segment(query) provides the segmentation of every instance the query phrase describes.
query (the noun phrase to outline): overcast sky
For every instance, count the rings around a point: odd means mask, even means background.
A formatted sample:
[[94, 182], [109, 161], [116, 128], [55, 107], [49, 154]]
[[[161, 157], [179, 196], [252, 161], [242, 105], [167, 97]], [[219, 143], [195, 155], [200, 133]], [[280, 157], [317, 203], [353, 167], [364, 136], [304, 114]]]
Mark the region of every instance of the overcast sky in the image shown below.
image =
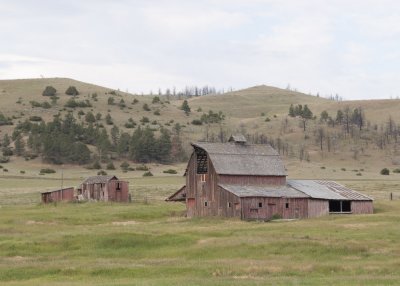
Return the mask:
[[400, 1], [380, 0], [313, 1], [309, 0], [196, 0], [153, 0], [142, 1], [126, 0], [70, 0], [66, 1], [34, 0], [0, 0], [0, 79], [50, 77], [67, 77], [130, 92], [147, 92], [174, 86], [181, 88], [187, 85], [210, 85], [219, 88], [231, 87], [238, 89], [263, 84], [284, 88], [288, 85], [306, 93], [326, 95], [337, 93], [346, 99], [387, 98], [400, 96]]

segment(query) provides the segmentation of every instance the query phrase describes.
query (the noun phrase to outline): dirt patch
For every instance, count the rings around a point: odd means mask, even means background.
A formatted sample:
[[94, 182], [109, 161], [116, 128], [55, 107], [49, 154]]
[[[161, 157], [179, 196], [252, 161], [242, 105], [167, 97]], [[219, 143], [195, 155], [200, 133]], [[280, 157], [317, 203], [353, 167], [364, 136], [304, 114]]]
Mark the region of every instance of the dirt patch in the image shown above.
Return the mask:
[[117, 222], [118, 221], [110, 223], [113, 225], [122, 226], [126, 226], [138, 224], [138, 222], [134, 221], [129, 221]]
[[38, 221], [30, 220], [25, 223], [28, 225], [56, 225], [56, 223], [54, 222], [46, 222]]

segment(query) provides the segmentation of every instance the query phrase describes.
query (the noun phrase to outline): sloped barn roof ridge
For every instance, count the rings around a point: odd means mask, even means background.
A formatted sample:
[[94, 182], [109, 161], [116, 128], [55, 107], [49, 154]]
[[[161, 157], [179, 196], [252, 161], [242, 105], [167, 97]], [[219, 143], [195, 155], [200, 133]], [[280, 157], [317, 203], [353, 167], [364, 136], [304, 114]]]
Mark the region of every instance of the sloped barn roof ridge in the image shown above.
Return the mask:
[[239, 197], [276, 197], [299, 198], [309, 198], [308, 195], [289, 186], [288, 185], [276, 186], [271, 185], [267, 186], [251, 185], [227, 184], [217, 184], [222, 188], [231, 193]]
[[264, 156], [279, 156], [279, 153], [268, 144], [236, 144], [233, 142], [222, 143], [200, 142], [192, 142], [191, 145], [195, 147], [201, 148], [210, 154], [233, 155], [243, 155]]
[[83, 184], [90, 184], [101, 183], [105, 183], [109, 181], [114, 178], [117, 180], [119, 179], [115, 176], [109, 175], [106, 176], [92, 176], [85, 179], [82, 183]]

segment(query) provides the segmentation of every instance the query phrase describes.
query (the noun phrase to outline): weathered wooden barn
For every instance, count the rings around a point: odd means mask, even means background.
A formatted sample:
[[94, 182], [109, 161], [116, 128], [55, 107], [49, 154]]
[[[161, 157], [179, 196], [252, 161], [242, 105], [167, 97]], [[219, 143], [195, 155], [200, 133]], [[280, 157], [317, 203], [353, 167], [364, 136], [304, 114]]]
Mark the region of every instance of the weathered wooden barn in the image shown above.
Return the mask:
[[74, 188], [72, 187], [67, 187], [69, 188], [64, 188], [56, 190], [49, 191], [45, 191], [41, 193], [41, 201], [46, 204], [48, 203], [64, 201], [66, 202], [73, 201], [74, 199]]
[[83, 181], [77, 191], [78, 192], [78, 196], [82, 196], [84, 200], [106, 201], [125, 202], [129, 202], [130, 198], [129, 193], [129, 187], [128, 182], [120, 180], [115, 176], [92, 176]]
[[185, 174], [186, 178], [186, 185], [166, 200], [173, 201], [185, 201], [187, 208], [187, 217], [204, 216], [215, 216], [238, 217], [245, 219], [251, 219], [268, 220], [272, 218], [309, 218], [334, 213], [373, 213], [373, 200], [369, 197], [354, 191], [332, 181], [302, 180], [286, 180], [287, 174], [283, 163], [278, 153], [270, 145], [259, 145], [247, 144], [244, 136], [232, 136], [228, 143], [208, 143], [202, 142], [192, 143], [194, 150], [189, 161]]

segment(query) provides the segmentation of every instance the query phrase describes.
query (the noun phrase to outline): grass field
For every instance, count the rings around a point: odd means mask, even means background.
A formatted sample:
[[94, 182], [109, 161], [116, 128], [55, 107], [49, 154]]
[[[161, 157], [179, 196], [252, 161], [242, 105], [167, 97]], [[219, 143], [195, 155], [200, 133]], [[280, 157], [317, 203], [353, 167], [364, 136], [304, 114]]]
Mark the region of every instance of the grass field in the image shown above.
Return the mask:
[[[352, 180], [347, 178], [341, 182], [375, 197], [375, 214], [358, 216], [342, 215], [295, 221], [277, 221], [266, 223], [214, 218], [188, 219], [184, 217], [185, 205], [178, 203], [167, 203], [162, 200], [184, 183], [181, 176], [138, 178], [130, 179], [130, 188], [135, 201], [130, 204], [95, 203], [82, 203], [39, 205], [38, 189], [52, 186], [54, 180], [48, 179], [2, 177], [0, 187], [0, 285], [338, 285], [398, 285], [400, 275], [400, 200], [387, 201], [389, 191], [398, 191], [400, 181], [393, 179]], [[78, 183], [78, 179], [71, 178], [71, 183]]]

